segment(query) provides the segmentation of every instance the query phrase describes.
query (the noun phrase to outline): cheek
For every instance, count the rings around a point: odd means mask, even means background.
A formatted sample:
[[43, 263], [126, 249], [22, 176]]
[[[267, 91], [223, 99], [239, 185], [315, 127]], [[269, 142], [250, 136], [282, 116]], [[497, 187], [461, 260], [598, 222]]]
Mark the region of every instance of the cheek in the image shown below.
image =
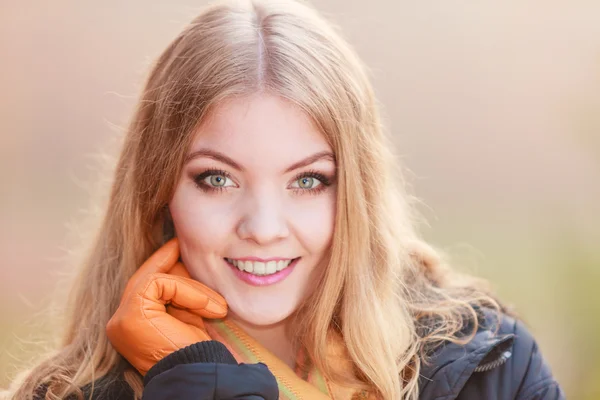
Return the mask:
[[227, 242], [227, 238], [231, 235], [233, 222], [228, 220], [228, 216], [232, 215], [226, 202], [219, 202], [193, 192], [199, 190], [195, 188], [176, 192], [170, 204], [170, 211], [181, 247], [182, 254], [207, 255], [218, 253]]
[[313, 254], [325, 251], [330, 245], [334, 230], [335, 216], [335, 193], [331, 193], [326, 195], [303, 199], [290, 208], [289, 220], [294, 229], [298, 238]]

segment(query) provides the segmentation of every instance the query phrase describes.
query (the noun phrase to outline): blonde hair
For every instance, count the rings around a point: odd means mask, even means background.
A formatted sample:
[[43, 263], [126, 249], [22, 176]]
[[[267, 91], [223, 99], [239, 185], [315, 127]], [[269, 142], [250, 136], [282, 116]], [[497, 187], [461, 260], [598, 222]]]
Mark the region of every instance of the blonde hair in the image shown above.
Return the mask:
[[[29, 371], [14, 395], [19, 399], [31, 398], [40, 385], [48, 385], [47, 397], [57, 399], [73, 393], [82, 397], [81, 386], [120, 370], [138, 398], [142, 393], [141, 377], [114, 350], [106, 337], [105, 326], [117, 307], [126, 282], [140, 264], [162, 243], [165, 204], [169, 202], [196, 129], [213, 107], [226, 98], [261, 92], [273, 93], [294, 103], [310, 116], [334, 149], [338, 168], [338, 199], [330, 266], [315, 295], [295, 314], [298, 339], [330, 380], [343, 378], [326, 360], [327, 340], [331, 327], [341, 334], [358, 379], [347, 383], [366, 389], [385, 399], [418, 399], [418, 374], [427, 350], [446, 340], [466, 343], [477, 328], [477, 307], [498, 305], [475, 280], [455, 273], [443, 263], [435, 251], [418, 238], [410, 197], [406, 193], [378, 115], [376, 101], [364, 66], [334, 27], [301, 1], [248, 1], [218, 3], [206, 9], [167, 47], [151, 71], [136, 112], [127, 133], [114, 176], [114, 181], [103, 221], [72, 292], [69, 323], [58, 352]], [[466, 335], [460, 334], [468, 321], [471, 328]]]

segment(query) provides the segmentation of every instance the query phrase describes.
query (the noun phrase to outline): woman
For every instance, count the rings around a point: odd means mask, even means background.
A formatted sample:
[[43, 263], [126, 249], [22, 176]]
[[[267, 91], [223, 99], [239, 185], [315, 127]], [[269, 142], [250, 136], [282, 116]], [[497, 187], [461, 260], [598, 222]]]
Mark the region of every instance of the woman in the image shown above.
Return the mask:
[[528, 332], [474, 279], [456, 274], [416, 235], [413, 215], [378, 116], [376, 102], [362, 63], [334, 29], [305, 4], [290, 1], [217, 3], [198, 16], [163, 53], [152, 70], [123, 146], [105, 218], [73, 291], [70, 321], [60, 350], [34, 368], [18, 383], [14, 398], [168, 399], [362, 399], [557, 399], [563, 396]]

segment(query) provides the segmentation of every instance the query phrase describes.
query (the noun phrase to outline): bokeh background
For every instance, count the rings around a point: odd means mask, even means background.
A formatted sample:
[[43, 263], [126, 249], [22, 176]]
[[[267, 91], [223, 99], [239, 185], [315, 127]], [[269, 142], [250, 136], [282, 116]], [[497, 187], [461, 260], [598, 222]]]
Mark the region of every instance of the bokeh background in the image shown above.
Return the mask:
[[[595, 0], [411, 1], [320, 0], [314, 4], [340, 27], [368, 65], [401, 161], [408, 169], [413, 192], [422, 200], [421, 211], [428, 221], [422, 231], [432, 243], [449, 252], [458, 267], [490, 279], [501, 298], [514, 306], [532, 330], [560, 382], [572, 399], [600, 399], [600, 126], [600, 2]], [[80, 220], [92, 202], [102, 205], [102, 196], [89, 190], [98, 182], [98, 154], [116, 155], [119, 137], [129, 118], [150, 64], [205, 2], [144, 0], [90, 2], [70, 0], [20, 2], [4, 0], [0, 2], [0, 272], [0, 387], [5, 387], [21, 364], [41, 354], [42, 342], [59, 329], [55, 318], [46, 312], [48, 304], [68, 291], [61, 277], [72, 268], [66, 261], [81, 232]]]

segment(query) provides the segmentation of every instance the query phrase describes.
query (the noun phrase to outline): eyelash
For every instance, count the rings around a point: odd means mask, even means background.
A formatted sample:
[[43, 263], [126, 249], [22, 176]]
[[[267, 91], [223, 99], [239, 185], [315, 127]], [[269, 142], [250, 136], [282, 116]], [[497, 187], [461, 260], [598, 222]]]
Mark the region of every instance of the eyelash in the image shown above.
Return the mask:
[[[294, 182], [304, 178], [314, 178], [322, 183], [315, 188], [309, 189], [293, 188], [292, 190], [298, 194], [317, 194], [327, 189], [332, 183], [332, 179], [315, 170], [310, 170], [299, 174], [294, 178]], [[197, 187], [205, 192], [220, 192], [226, 189], [226, 187], [217, 187], [206, 184], [204, 181], [207, 177], [214, 175], [222, 176], [228, 179], [232, 179], [231, 175], [225, 171], [220, 169], [209, 169], [199, 174], [194, 176], [194, 181]]]

